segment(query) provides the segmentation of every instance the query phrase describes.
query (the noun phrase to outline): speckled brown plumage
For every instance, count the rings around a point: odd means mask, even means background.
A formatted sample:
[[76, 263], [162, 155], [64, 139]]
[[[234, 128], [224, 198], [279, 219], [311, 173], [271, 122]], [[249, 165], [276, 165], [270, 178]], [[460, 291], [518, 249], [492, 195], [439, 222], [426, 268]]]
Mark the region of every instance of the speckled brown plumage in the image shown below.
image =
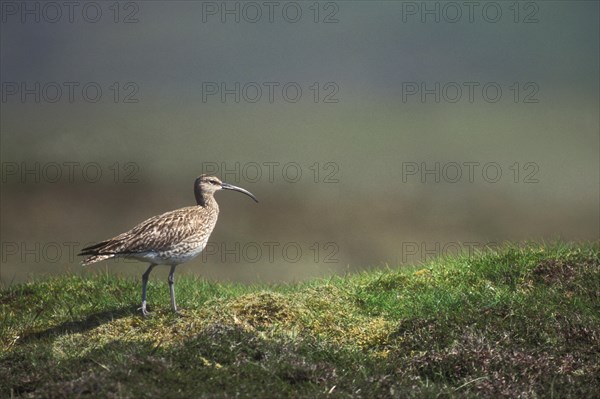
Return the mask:
[[83, 264], [88, 265], [103, 260], [119, 256], [129, 257], [144, 260], [150, 254], [156, 254], [157, 262], [161, 259], [167, 264], [178, 264], [183, 262], [175, 260], [186, 253], [190, 252], [197, 247], [204, 247], [217, 221], [219, 210], [217, 202], [212, 198], [206, 206], [195, 206], [182, 208], [152, 217], [139, 224], [130, 230], [115, 237], [84, 249], [80, 255], [92, 255], [84, 260]]
[[215, 190], [226, 189], [242, 192], [258, 202], [252, 194], [244, 189], [222, 182], [217, 177], [202, 175], [194, 182], [194, 189], [197, 205], [183, 208], [164, 213], [147, 219], [128, 231], [112, 238], [84, 248], [78, 255], [86, 257], [82, 263], [87, 265], [107, 259], [118, 257], [132, 258], [137, 260], [150, 262], [150, 266], [143, 276], [142, 299], [142, 313], [147, 316], [146, 305], [146, 290], [148, 278], [151, 271], [156, 265], [171, 265], [169, 280], [171, 296], [171, 303], [173, 310], [177, 312], [175, 300], [173, 274], [177, 265], [188, 261], [201, 253], [205, 247], [218, 219], [219, 207], [214, 197]]

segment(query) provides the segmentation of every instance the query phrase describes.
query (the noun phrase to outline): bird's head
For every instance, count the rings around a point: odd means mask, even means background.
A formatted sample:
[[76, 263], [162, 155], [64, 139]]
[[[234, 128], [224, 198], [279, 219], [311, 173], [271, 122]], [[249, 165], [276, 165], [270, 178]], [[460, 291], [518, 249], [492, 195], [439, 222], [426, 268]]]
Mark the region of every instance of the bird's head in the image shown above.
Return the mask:
[[194, 190], [196, 197], [197, 203], [201, 205], [205, 203], [207, 196], [212, 196], [217, 191], [223, 189], [237, 191], [245, 194], [252, 198], [255, 202], [259, 202], [254, 195], [248, 191], [242, 188], [223, 182], [218, 177], [203, 174], [196, 179], [194, 185]]

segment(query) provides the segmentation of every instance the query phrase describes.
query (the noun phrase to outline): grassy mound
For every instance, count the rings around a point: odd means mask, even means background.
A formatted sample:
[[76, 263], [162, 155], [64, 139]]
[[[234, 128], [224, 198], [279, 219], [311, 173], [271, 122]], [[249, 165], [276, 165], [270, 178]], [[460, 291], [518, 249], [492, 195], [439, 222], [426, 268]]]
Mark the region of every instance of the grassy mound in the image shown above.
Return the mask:
[[600, 386], [600, 247], [595, 244], [509, 247], [475, 256], [443, 257], [421, 267], [371, 272], [290, 286], [243, 286], [215, 284], [189, 278], [177, 280], [178, 301], [187, 317], [180, 318], [170, 313], [166, 281], [152, 281], [149, 287], [151, 318], [142, 320], [137, 311], [141, 282], [108, 275], [86, 278], [68, 276], [15, 286], [0, 291], [0, 397], [283, 397], [436, 397], [597, 397]]

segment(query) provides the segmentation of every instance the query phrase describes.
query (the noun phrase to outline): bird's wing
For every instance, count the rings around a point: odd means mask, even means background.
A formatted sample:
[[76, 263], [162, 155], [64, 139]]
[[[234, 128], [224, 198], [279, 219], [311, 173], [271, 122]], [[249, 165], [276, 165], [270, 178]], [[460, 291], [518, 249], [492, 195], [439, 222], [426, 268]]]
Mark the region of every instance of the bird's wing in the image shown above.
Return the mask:
[[202, 218], [190, 208], [183, 208], [152, 217], [142, 222], [130, 230], [115, 237], [109, 240], [97, 250], [97, 254], [110, 254], [139, 253], [151, 251], [158, 251], [167, 250], [171, 248], [173, 244], [183, 241], [194, 235]]

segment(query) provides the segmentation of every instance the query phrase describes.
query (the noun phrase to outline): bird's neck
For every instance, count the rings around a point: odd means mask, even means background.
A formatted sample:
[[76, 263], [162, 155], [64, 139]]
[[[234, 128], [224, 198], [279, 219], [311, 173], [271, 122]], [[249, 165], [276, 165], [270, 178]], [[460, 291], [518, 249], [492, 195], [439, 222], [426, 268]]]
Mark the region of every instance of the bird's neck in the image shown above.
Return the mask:
[[211, 194], [206, 194], [199, 190], [195, 190], [195, 196], [197, 204], [198, 205], [204, 207], [208, 207], [214, 205], [215, 201], [214, 196]]

